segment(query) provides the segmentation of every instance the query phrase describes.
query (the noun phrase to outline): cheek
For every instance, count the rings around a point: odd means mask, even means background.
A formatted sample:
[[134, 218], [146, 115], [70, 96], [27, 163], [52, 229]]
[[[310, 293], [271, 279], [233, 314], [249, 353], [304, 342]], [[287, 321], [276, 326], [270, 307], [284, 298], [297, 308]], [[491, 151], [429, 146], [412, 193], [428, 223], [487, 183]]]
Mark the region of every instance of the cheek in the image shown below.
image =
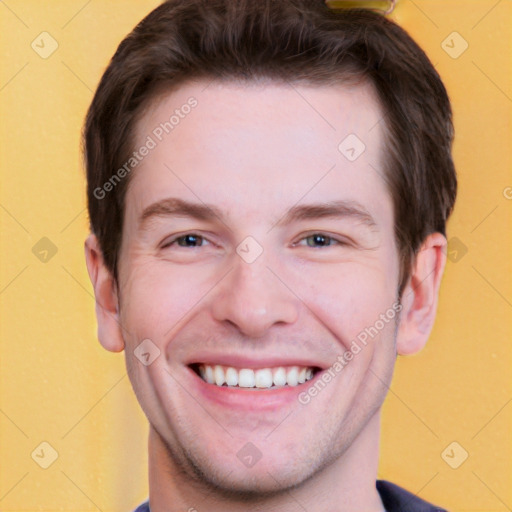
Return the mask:
[[123, 325], [138, 338], [150, 337], [156, 343], [163, 343], [188, 320], [190, 315], [198, 305], [211, 286], [205, 269], [195, 269], [170, 265], [164, 262], [147, 259], [143, 257], [137, 257], [132, 259], [131, 267], [126, 267], [123, 279], [121, 316]]
[[381, 314], [387, 315], [387, 321], [394, 317], [393, 305], [396, 301], [397, 273], [394, 267], [390, 264], [383, 264], [382, 260], [376, 259], [372, 261], [356, 262], [346, 262], [337, 266], [319, 265], [314, 267], [301, 269], [300, 281], [303, 291], [299, 295], [304, 297], [304, 301], [308, 306], [327, 326], [336, 332], [344, 343], [353, 339], [363, 330], [374, 325], [379, 319]]

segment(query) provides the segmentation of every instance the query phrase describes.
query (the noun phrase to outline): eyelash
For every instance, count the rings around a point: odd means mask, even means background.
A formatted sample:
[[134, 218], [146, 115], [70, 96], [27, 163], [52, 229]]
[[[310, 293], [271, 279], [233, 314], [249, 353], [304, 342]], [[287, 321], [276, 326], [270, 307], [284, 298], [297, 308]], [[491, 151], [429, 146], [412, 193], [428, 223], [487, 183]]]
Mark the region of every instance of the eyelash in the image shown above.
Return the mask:
[[[328, 245], [312, 246], [306, 246], [316, 248], [331, 247], [334, 245], [348, 245], [348, 243], [321, 232], [314, 232], [300, 239], [299, 242], [303, 240], [307, 240], [308, 238], [320, 236], [335, 244]], [[181, 239], [191, 236], [201, 240], [202, 241], [208, 241], [205, 237], [192, 232], [182, 235], [178, 236], [168, 241], [163, 245], [162, 244], [161, 249], [169, 248]], [[202, 247], [190, 246], [180, 246], [187, 248], [197, 248]], [[297, 243], [293, 244], [297, 246]]]

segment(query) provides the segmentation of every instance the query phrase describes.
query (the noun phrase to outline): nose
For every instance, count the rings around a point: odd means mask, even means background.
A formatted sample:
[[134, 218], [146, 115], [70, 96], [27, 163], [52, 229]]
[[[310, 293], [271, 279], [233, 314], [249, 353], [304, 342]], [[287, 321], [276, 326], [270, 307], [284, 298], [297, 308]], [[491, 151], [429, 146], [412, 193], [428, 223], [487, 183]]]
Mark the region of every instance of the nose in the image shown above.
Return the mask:
[[279, 276], [280, 272], [273, 268], [269, 269], [263, 255], [252, 263], [248, 263], [235, 254], [233, 268], [217, 286], [215, 295], [212, 299], [212, 314], [217, 321], [232, 324], [245, 336], [253, 338], [262, 338], [274, 324], [291, 324], [297, 321], [298, 316], [300, 299], [290, 291], [289, 287], [283, 283]]

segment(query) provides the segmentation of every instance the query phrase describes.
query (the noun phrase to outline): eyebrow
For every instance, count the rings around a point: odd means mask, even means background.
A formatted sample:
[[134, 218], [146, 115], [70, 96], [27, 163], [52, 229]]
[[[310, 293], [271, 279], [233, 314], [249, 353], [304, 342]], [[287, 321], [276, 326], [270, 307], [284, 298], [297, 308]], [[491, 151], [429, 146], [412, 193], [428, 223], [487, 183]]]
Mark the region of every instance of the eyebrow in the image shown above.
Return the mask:
[[142, 230], [149, 219], [156, 217], [184, 216], [204, 221], [210, 220], [214, 217], [223, 218], [222, 212], [214, 206], [201, 203], [195, 203], [176, 198], [167, 198], [154, 203], [145, 208], [139, 218], [139, 225]]
[[377, 223], [369, 212], [360, 204], [354, 201], [341, 200], [324, 203], [304, 205], [299, 205], [292, 207], [275, 225], [286, 225], [298, 221], [311, 219], [330, 218], [352, 218], [359, 221], [370, 228], [377, 229]]
[[[377, 223], [368, 211], [360, 204], [354, 201], [339, 200], [324, 203], [297, 205], [289, 209], [272, 227], [286, 225], [303, 220], [326, 218], [352, 218], [377, 231]], [[202, 221], [212, 221], [215, 216], [225, 224], [225, 218], [221, 210], [214, 206], [203, 203], [190, 202], [177, 198], [167, 198], [152, 204], [145, 208], [139, 218], [139, 229], [144, 230], [149, 220], [158, 217], [170, 217], [174, 216], [187, 217]]]

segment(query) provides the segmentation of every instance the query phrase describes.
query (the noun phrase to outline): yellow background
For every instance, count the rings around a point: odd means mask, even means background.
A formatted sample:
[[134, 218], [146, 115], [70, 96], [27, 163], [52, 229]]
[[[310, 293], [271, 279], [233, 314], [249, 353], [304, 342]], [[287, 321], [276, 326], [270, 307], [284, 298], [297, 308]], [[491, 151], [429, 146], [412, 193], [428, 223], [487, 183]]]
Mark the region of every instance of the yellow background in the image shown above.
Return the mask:
[[[0, 510], [130, 511], [147, 496], [147, 425], [135, 399], [124, 367], [124, 355], [105, 352], [97, 342], [93, 295], [84, 264], [83, 243], [87, 230], [84, 177], [79, 149], [81, 125], [99, 78], [120, 41], [142, 17], [159, 4], [156, 0], [121, 1], [91, 0], [9, 0], [0, 4], [0, 33], [2, 53], [0, 83], [1, 190], [0, 209], [2, 260], [0, 275], [1, 338], [0, 417]], [[512, 508], [512, 375], [512, 214], [512, 170], [511, 131], [512, 107], [512, 5], [510, 0], [400, 0], [392, 16], [411, 33], [427, 53], [444, 79], [453, 103], [456, 131], [454, 154], [460, 184], [457, 205], [448, 227], [451, 254], [443, 280], [437, 321], [429, 343], [419, 355], [399, 359], [391, 389], [384, 408], [379, 476], [397, 483], [431, 501], [454, 511], [503, 511]], [[57, 41], [58, 49], [45, 60], [30, 45], [44, 31]], [[47, 441], [59, 455], [47, 470], [36, 463], [39, 444]], [[31, 249], [46, 236], [58, 250], [45, 264]], [[450, 467], [440, 454], [454, 441], [458, 443], [447, 460], [458, 462], [464, 449], [470, 456], [457, 470]], [[470, 45], [457, 59], [449, 55], [464, 44], [455, 31]]]

